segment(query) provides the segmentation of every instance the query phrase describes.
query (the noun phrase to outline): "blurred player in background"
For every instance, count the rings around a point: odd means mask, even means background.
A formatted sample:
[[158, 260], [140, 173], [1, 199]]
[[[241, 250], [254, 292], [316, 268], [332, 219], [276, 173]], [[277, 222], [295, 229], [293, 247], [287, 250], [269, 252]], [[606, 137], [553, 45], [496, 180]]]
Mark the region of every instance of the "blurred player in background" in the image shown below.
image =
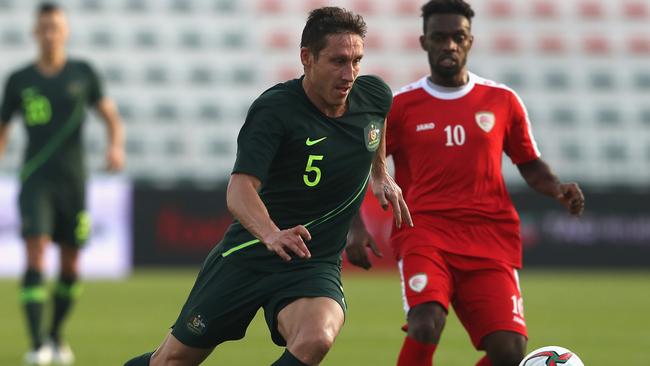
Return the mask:
[[300, 54], [305, 76], [272, 87], [253, 102], [239, 135], [237, 157], [227, 192], [227, 206], [235, 219], [222, 240], [209, 255], [172, 330], [156, 351], [128, 361], [126, 365], [199, 365], [221, 342], [243, 338], [247, 327], [259, 309], [264, 307], [265, 317], [274, 343], [287, 348], [273, 366], [319, 365], [329, 350], [343, 325], [346, 307], [340, 277], [342, 252], [351, 220], [361, 204], [369, 179], [377, 197], [386, 207], [391, 201], [397, 225], [404, 221], [410, 225], [411, 220], [399, 188], [388, 173], [385, 166], [384, 122], [392, 101], [391, 89], [379, 78], [372, 76], [359, 76], [366, 25], [362, 17], [335, 6], [312, 10], [303, 31]]
[[[64, 12], [54, 4], [42, 4], [38, 9], [34, 34], [38, 44], [39, 54], [37, 60], [11, 74], [5, 86], [0, 115], [0, 157], [6, 145], [10, 120], [16, 111], [21, 113], [27, 132], [28, 144], [20, 176], [21, 186], [19, 201], [22, 225], [21, 231], [27, 247], [27, 263], [22, 285], [21, 296], [33, 349], [27, 353], [25, 360], [28, 364], [43, 365], [53, 361], [60, 364], [71, 364], [75, 358], [61, 335], [62, 326], [79, 292], [79, 251], [89, 236], [90, 220], [85, 208], [85, 191], [86, 173], [83, 160], [82, 127], [87, 105], [94, 107], [106, 123], [108, 131], [107, 169], [113, 171], [121, 169], [124, 163], [123, 127], [113, 102], [104, 96], [98, 76], [86, 62], [67, 58], [65, 45], [68, 35], [68, 25]], [[43, 281], [45, 249], [52, 240], [60, 245], [60, 274], [53, 292], [53, 318], [45, 335], [42, 328], [44, 304], [48, 297]]]
[[[393, 230], [391, 242], [399, 262], [407, 316], [407, 333], [398, 361], [399, 366], [430, 366], [445, 323], [450, 301], [476, 348], [487, 353], [476, 365], [516, 366], [525, 354], [527, 335], [522, 299], [516, 269], [521, 267], [522, 251], [518, 216], [507, 192], [501, 171], [502, 153], [508, 155], [530, 187], [541, 193], [557, 200], [573, 215], [580, 215], [584, 207], [584, 198], [577, 184], [560, 182], [540, 156], [533, 137], [526, 110], [515, 92], [503, 85], [486, 80], [467, 71], [466, 61], [472, 44], [471, 21], [474, 13], [469, 4], [461, 0], [433, 0], [422, 6], [423, 32], [419, 42], [427, 53], [431, 75], [405, 87], [396, 94], [387, 121], [387, 153], [394, 157], [397, 183], [404, 189], [404, 196], [411, 209], [415, 226]], [[369, 242], [362, 220], [355, 220], [347, 253], [352, 263], [363, 264], [368, 262], [364, 245]]]

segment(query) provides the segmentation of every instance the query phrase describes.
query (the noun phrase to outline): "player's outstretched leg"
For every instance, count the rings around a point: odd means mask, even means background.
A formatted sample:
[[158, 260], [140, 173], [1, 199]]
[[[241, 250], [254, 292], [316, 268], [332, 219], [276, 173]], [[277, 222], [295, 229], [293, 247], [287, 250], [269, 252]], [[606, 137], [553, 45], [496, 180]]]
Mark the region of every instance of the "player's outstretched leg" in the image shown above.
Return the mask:
[[397, 365], [400, 366], [431, 366], [433, 361], [433, 355], [435, 351], [445, 324], [447, 314], [445, 310], [439, 303], [432, 302], [417, 305], [410, 309], [408, 316], [408, 323], [407, 336], [404, 341], [402, 348], [399, 355]]
[[286, 340], [287, 350], [274, 365], [298, 366], [303, 365], [318, 365], [323, 359], [332, 346], [342, 327], [344, 320], [344, 312], [339, 303], [328, 297], [316, 297], [312, 298], [301, 298], [292, 302], [279, 311], [277, 318], [277, 329], [282, 336]]
[[481, 366], [487, 365], [496, 366], [517, 366], [524, 357], [527, 343], [526, 337], [519, 333], [508, 331], [497, 331], [484, 337], [482, 343], [485, 350], [490, 361], [490, 363], [478, 364]]

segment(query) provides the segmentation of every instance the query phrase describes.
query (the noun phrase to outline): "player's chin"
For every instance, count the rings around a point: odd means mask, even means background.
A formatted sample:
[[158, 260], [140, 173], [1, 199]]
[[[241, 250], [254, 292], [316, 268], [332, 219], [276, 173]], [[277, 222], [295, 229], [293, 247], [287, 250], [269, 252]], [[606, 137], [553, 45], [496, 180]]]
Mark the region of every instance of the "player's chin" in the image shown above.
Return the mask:
[[330, 99], [330, 104], [332, 105], [336, 105], [336, 106], [345, 104], [347, 99], [348, 93], [339, 93], [338, 91], [332, 95]]
[[451, 66], [443, 66], [439, 64], [435, 65], [434, 70], [438, 76], [446, 77], [446, 78], [455, 76], [459, 74], [461, 70], [459, 64], [455, 64]]

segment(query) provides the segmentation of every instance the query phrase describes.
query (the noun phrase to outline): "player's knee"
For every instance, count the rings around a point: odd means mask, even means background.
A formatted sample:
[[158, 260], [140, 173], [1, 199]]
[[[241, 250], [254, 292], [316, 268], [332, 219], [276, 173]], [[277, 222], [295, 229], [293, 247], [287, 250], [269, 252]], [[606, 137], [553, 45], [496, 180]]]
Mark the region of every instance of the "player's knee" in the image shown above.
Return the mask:
[[435, 304], [422, 304], [410, 309], [408, 316], [408, 333], [410, 337], [421, 343], [438, 343], [443, 328], [446, 320], [446, 314], [440, 306]]
[[493, 366], [517, 366], [525, 355], [526, 344], [526, 340], [524, 336], [519, 334], [508, 332], [498, 332], [494, 334], [486, 337], [485, 348], [489, 358], [491, 361]]
[[440, 332], [433, 322], [413, 322], [409, 321], [409, 328], [408, 333], [410, 337], [417, 341], [421, 343], [437, 343], [440, 337]]
[[27, 255], [26, 259], [28, 268], [38, 271], [44, 271], [45, 267], [45, 246], [28, 246]]
[[290, 351], [305, 364], [312, 365], [319, 364], [324, 358], [334, 343], [335, 337], [334, 333], [323, 330], [298, 337], [297, 341]]

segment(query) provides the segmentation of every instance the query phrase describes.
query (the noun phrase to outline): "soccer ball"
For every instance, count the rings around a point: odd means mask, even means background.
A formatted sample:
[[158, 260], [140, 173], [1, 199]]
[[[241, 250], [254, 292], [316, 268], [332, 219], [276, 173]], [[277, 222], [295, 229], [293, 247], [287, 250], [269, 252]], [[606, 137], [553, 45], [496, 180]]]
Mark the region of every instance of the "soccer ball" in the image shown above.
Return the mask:
[[565, 348], [557, 346], [547, 346], [535, 350], [529, 353], [521, 362], [518, 366], [584, 366], [584, 365], [580, 358], [573, 352]]

